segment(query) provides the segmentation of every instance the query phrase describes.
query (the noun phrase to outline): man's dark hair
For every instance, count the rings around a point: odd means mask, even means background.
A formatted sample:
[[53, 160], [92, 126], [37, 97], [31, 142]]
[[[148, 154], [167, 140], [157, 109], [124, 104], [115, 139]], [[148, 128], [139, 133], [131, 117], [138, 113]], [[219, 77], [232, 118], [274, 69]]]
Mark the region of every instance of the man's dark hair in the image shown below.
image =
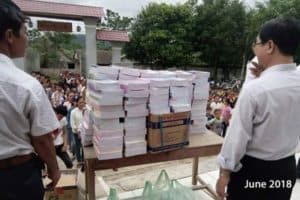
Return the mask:
[[30, 20], [29, 19], [26, 15], [24, 15], [20, 9], [15, 3], [10, 0], [1, 0], [0, 3], [0, 40], [3, 40], [5, 35], [5, 33], [8, 29], [12, 29], [14, 35], [18, 37], [19, 37], [19, 32], [22, 26], [22, 24]]
[[63, 106], [64, 105], [60, 105], [55, 108], [54, 109], [54, 110], [56, 114], [60, 114], [64, 116], [66, 116], [68, 111], [67, 112], [67, 107]]
[[290, 56], [294, 56], [299, 45], [300, 41], [300, 21], [294, 18], [288, 18], [284, 17], [286, 18], [276, 18], [266, 22], [262, 26], [260, 30], [259, 36], [261, 40], [262, 44], [263, 44], [271, 40], [276, 44], [279, 49], [281, 53]]

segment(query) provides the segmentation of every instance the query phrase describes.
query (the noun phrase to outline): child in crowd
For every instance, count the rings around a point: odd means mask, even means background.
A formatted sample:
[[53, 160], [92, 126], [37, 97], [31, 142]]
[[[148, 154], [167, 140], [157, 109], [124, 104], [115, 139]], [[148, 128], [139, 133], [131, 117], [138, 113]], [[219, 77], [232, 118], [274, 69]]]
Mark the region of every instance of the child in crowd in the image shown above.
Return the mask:
[[209, 129], [221, 136], [222, 136], [223, 130], [223, 126], [221, 118], [221, 109], [217, 108], [213, 111], [214, 117], [214, 118], [208, 121], [207, 124], [208, 129]]
[[61, 105], [53, 109], [55, 111], [58, 121], [59, 119], [60, 124], [60, 128], [57, 135], [54, 135], [54, 143], [56, 151], [56, 155], [62, 160], [67, 168], [72, 168], [73, 166], [73, 164], [67, 152], [68, 147], [67, 130], [67, 121], [66, 117], [67, 113], [67, 108], [64, 106]]

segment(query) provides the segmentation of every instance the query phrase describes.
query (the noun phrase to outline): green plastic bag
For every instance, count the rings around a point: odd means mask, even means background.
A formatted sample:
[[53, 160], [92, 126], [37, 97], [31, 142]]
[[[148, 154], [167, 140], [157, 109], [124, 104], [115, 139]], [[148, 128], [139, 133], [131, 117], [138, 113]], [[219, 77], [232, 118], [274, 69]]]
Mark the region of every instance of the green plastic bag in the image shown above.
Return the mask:
[[169, 200], [196, 200], [195, 195], [192, 189], [185, 186], [181, 184], [176, 180], [172, 180], [171, 183], [171, 187], [169, 193]]
[[107, 200], [119, 200], [119, 196], [118, 198], [116, 189], [112, 188], [110, 188], [110, 192]]
[[171, 182], [169, 177], [165, 170], [162, 170], [160, 174], [153, 187], [152, 196], [151, 194], [151, 199], [160, 200], [168, 200], [169, 198], [169, 191], [171, 187]]
[[144, 188], [143, 193], [142, 200], [196, 200], [195, 196], [192, 190], [193, 189], [191, 189], [180, 184], [178, 181], [174, 180], [171, 181], [168, 175], [165, 170], [162, 170], [154, 185], [152, 186], [151, 182], [147, 181]]
[[152, 184], [150, 181], [146, 181], [145, 184], [143, 192], [142, 197], [143, 200], [151, 200], [151, 196], [153, 191]]

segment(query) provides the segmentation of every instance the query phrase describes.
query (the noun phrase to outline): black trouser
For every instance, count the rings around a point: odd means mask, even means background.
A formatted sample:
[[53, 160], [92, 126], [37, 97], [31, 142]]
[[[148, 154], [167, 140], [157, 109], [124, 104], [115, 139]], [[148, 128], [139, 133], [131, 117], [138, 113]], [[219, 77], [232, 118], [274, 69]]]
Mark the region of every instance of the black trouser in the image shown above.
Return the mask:
[[72, 168], [73, 166], [72, 160], [70, 158], [67, 152], [64, 152], [62, 151], [63, 145], [64, 144], [55, 146], [56, 151], [56, 155], [62, 160], [67, 168]]
[[74, 133], [75, 147], [75, 152], [76, 158], [78, 162], [83, 162], [84, 160], [83, 148], [82, 145], [81, 140], [78, 134], [79, 133]]
[[35, 158], [23, 164], [13, 167], [6, 169], [0, 169], [0, 200], [19, 200], [23, 199], [38, 200], [43, 200], [44, 192], [44, 187], [42, 181], [41, 172], [41, 168], [40, 164]]
[[226, 133], [228, 125], [226, 122], [222, 122], [223, 128], [222, 138], [223, 137], [227, 136], [226, 135]]
[[266, 161], [254, 158], [249, 156], [245, 156], [241, 161], [243, 165], [242, 169], [236, 173], [232, 173], [230, 179], [227, 190], [228, 196], [227, 200], [290, 200], [291, 195], [296, 179], [296, 166], [295, 155], [280, 160], [274, 161]]

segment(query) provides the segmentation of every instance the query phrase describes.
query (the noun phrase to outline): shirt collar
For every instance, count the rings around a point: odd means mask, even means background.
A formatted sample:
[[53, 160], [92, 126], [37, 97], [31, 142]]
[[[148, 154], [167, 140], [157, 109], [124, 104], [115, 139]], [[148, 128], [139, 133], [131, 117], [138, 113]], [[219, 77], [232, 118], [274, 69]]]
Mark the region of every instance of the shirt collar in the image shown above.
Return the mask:
[[272, 66], [268, 68], [262, 72], [261, 76], [263, 76], [269, 73], [279, 71], [285, 71], [296, 70], [297, 66], [296, 67], [296, 63], [292, 63], [288, 64], [281, 64]]
[[14, 66], [15, 66], [11, 58], [10, 59], [7, 55], [0, 53], [0, 62], [5, 62], [13, 65]]

